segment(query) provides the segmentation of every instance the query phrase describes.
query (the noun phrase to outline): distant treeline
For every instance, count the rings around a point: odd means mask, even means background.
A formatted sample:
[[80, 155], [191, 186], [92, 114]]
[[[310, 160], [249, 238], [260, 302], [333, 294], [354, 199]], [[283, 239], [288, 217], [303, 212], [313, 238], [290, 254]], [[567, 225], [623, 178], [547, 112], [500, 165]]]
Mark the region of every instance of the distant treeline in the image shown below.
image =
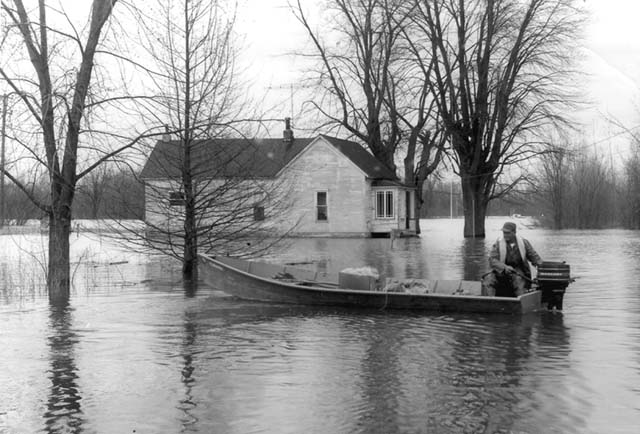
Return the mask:
[[[615, 228], [640, 229], [640, 150], [635, 149], [630, 158], [616, 168], [609, 158], [583, 152], [561, 151], [544, 156], [540, 161], [536, 176], [526, 188], [490, 202], [488, 215], [510, 215], [517, 214], [536, 217], [543, 226], [558, 229], [567, 228], [590, 229]], [[426, 184], [424, 194], [425, 202], [422, 217], [463, 216], [460, 187], [459, 183], [453, 182], [432, 181]]]
[[[422, 211], [421, 218], [430, 218], [447, 217], [462, 218], [464, 215], [460, 184], [455, 180], [452, 182], [434, 181], [425, 186], [424, 196], [425, 200], [425, 207]], [[540, 209], [521, 194], [515, 194], [515, 193], [504, 198], [496, 199], [490, 203], [488, 210], [488, 216], [503, 216], [517, 214], [525, 216], [531, 216], [540, 217]]]
[[[141, 182], [128, 170], [113, 170], [109, 171], [99, 170], [84, 179], [79, 184], [73, 206], [73, 218], [82, 219], [141, 219], [144, 215], [144, 188]], [[28, 219], [42, 219], [45, 213], [32, 202], [23, 191], [18, 189], [14, 184], [8, 183], [5, 187], [5, 221], [11, 224], [23, 225]], [[31, 194], [47, 203], [46, 197], [49, 190], [45, 183], [31, 185]]]
[[[544, 227], [589, 229], [614, 228], [640, 229], [640, 150], [635, 150], [620, 168], [612, 165], [610, 159], [584, 153], [563, 152], [549, 155], [541, 159], [537, 177], [531, 181], [528, 187], [491, 202], [488, 215], [511, 215], [516, 214], [535, 217]], [[81, 219], [142, 219], [144, 215], [144, 186], [129, 169], [111, 169], [99, 171], [82, 180], [76, 194], [73, 209], [73, 217]], [[463, 217], [460, 183], [458, 179], [451, 181], [429, 180], [425, 184], [424, 193], [425, 205], [422, 209], [421, 218], [438, 217]], [[29, 200], [25, 194], [10, 183], [5, 184], [5, 218], [14, 224], [22, 224], [28, 219], [41, 219], [44, 213]], [[49, 187], [43, 184], [33, 186], [33, 196], [45, 198]]]

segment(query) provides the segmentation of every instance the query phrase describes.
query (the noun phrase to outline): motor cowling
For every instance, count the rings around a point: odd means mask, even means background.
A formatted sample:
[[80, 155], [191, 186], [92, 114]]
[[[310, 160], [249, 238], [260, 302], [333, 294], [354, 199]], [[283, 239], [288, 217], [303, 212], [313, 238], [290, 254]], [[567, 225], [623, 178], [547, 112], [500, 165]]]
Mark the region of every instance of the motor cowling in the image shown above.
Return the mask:
[[569, 284], [575, 281], [571, 278], [570, 269], [570, 265], [563, 262], [549, 261], [545, 261], [538, 265], [536, 281], [538, 289], [542, 292], [541, 297], [541, 302], [547, 305], [547, 309], [553, 309], [562, 310], [563, 306], [563, 298]]

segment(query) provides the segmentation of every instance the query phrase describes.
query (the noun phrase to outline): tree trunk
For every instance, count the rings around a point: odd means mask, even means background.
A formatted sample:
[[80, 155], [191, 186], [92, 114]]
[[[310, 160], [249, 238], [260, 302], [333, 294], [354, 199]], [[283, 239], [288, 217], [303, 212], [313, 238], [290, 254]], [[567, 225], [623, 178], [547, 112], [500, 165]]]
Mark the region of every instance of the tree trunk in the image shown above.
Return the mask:
[[198, 245], [197, 238], [197, 232], [194, 205], [193, 193], [186, 193], [185, 216], [184, 229], [185, 233], [184, 242], [183, 267], [182, 268], [183, 280], [193, 282], [197, 282], [198, 277], [197, 258]]
[[475, 179], [469, 176], [462, 176], [462, 195], [464, 211], [464, 237], [485, 238], [485, 220], [488, 202], [484, 194], [484, 186], [481, 180]]
[[563, 229], [563, 220], [564, 222], [563, 213], [563, 204], [559, 201], [553, 211], [554, 227], [554, 229]]
[[70, 206], [60, 206], [59, 210], [54, 209], [49, 218], [48, 270], [47, 277], [47, 285], [50, 301], [55, 302], [62, 302], [69, 299], [70, 291], [70, 245], [69, 240], [71, 224]]
[[[185, 281], [197, 282], [198, 275], [197, 266], [197, 253], [198, 249], [196, 220], [195, 199], [192, 174], [191, 161], [191, 157], [192, 145], [189, 138], [189, 131], [186, 131], [183, 147], [182, 187], [184, 191], [185, 208], [184, 223], [184, 246], [182, 266], [182, 274]], [[187, 127], [189, 125], [187, 120]]]
[[[27, 104], [28, 111], [40, 126], [39, 136], [44, 149], [44, 155], [34, 154], [35, 159], [45, 166], [50, 182], [50, 204], [41, 203], [35, 196], [30, 195], [31, 200], [49, 213], [49, 232], [47, 286], [50, 300], [57, 303], [69, 298], [70, 288], [70, 275], [69, 240], [73, 200], [78, 176], [77, 172], [78, 148], [82, 120], [85, 113], [85, 102], [90, 89], [94, 60], [103, 27], [111, 15], [115, 0], [96, 0], [92, 2], [90, 23], [86, 29], [86, 42], [82, 42], [79, 35], [53, 29], [47, 23], [47, 1], [38, 0], [39, 19], [35, 20], [30, 15], [35, 6], [29, 4], [29, 13], [21, 0], [13, 0], [14, 8], [8, 6], [7, 2], [2, 2], [2, 8], [9, 18], [9, 27], [19, 29], [23, 47], [27, 51], [35, 77], [21, 71], [14, 79], [0, 67], [0, 75]], [[80, 48], [81, 62], [76, 68], [66, 62], [64, 79], [51, 76], [51, 71], [60, 69], [50, 65], [58, 65], [57, 55], [72, 55], [64, 46], [64, 42], [57, 37], [63, 35]], [[54, 50], [50, 50], [49, 34], [55, 34]], [[19, 88], [21, 82], [28, 83], [29, 90], [23, 91]], [[98, 160], [95, 165], [111, 156], [108, 154]], [[36, 85], [39, 90], [39, 99], [35, 92]], [[55, 90], [54, 83], [62, 87]], [[62, 17], [68, 18], [63, 10]], [[74, 82], [71, 75], [76, 75]]]
[[423, 196], [424, 180], [418, 180], [416, 184], [416, 190], [414, 206], [415, 226], [416, 234], [421, 234], [420, 219], [421, 213], [421, 209], [424, 204]]
[[194, 54], [191, 49], [190, 33], [194, 28], [194, 22], [190, 20], [193, 12], [189, 7], [189, 1], [184, 1], [184, 26], [186, 33], [184, 44], [185, 61], [184, 70], [185, 77], [184, 96], [184, 115], [182, 185], [184, 192], [185, 200], [184, 245], [182, 268], [183, 281], [192, 282], [197, 282], [198, 277], [197, 262], [197, 234], [195, 210], [195, 201], [193, 184], [192, 151], [192, 136], [194, 132], [191, 128], [192, 93], [196, 90], [192, 87], [192, 75], [197, 69], [192, 67], [191, 58]]

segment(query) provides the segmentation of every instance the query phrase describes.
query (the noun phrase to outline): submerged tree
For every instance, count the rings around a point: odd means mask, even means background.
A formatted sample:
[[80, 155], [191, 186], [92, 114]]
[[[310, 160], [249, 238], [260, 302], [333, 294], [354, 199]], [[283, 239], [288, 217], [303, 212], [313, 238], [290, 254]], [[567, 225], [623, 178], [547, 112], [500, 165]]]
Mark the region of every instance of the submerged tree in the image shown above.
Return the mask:
[[[485, 237], [484, 221], [489, 202], [508, 193], [524, 179], [519, 169], [522, 164], [541, 152], [536, 134], [566, 121], [564, 114], [573, 99], [569, 80], [572, 76], [571, 67], [583, 15], [574, 0], [528, 0], [524, 2], [515, 0], [418, 0], [412, 15], [413, 21], [428, 38], [433, 59], [432, 92], [437, 101], [439, 114], [451, 144], [457, 172], [461, 179], [465, 217], [464, 236], [469, 237]], [[500, 185], [502, 175], [510, 175], [511, 181]]]
[[[402, 30], [401, 24], [395, 21], [394, 16], [399, 10], [399, 2], [333, 0], [328, 4], [334, 25], [331, 30], [337, 34], [326, 33], [321, 35], [313, 29], [299, 1], [295, 13], [313, 42], [320, 64], [316, 72], [325, 95], [320, 100], [312, 100], [311, 104], [326, 118], [326, 126], [332, 128], [343, 128], [366, 144], [379, 161], [395, 172], [396, 166], [394, 156], [400, 141], [399, 125], [389, 123], [389, 114], [385, 100], [392, 84], [391, 67]], [[324, 38], [337, 37], [336, 43], [325, 43]]]
[[136, 11], [143, 26], [140, 36], [151, 59], [147, 67], [156, 97], [140, 108], [148, 114], [148, 122], [166, 126], [166, 137], [156, 144], [142, 175], [145, 182], [147, 208], [152, 210], [145, 218], [148, 230], [145, 236], [136, 240], [146, 246], [171, 255], [181, 261], [184, 281], [198, 282], [198, 251], [230, 252], [242, 245], [246, 253], [266, 230], [263, 219], [278, 213], [287, 199], [280, 187], [269, 181], [263, 182], [256, 173], [269, 166], [267, 151], [250, 139], [230, 139], [244, 136], [244, 127], [251, 120], [250, 105], [246, 103], [239, 87], [236, 60], [235, 12], [222, 1], [196, 0], [163, 1], [156, 2], [154, 7]]
[[550, 152], [542, 155], [540, 160], [541, 170], [539, 186], [546, 212], [550, 213], [553, 227], [555, 229], [562, 229], [566, 226], [567, 198], [569, 187], [569, 173], [571, 152], [571, 148], [567, 142], [550, 147]]
[[622, 202], [626, 204], [622, 209], [624, 227], [631, 229], [640, 229], [640, 152], [637, 141], [631, 152], [631, 156], [624, 164], [625, 185], [624, 192], [625, 200]]
[[[44, 0], [40, 0], [34, 11], [26, 10], [22, 0], [2, 1], [1, 8], [9, 23], [2, 47], [3, 56], [8, 55], [13, 63], [0, 65], [0, 75], [14, 93], [18, 95], [30, 118], [23, 128], [25, 135], [22, 142], [32, 158], [48, 174], [49, 196], [46, 201], [33, 193], [33, 189], [23, 183], [18, 175], [2, 168], [3, 174], [15, 184], [48, 216], [49, 226], [47, 281], [50, 299], [65, 299], [69, 297], [70, 279], [69, 237], [71, 225], [71, 213], [77, 182], [111, 156], [113, 151], [100, 154], [91, 162], [79, 169], [79, 163], [86, 163], [80, 155], [82, 149], [81, 142], [90, 96], [98, 94], [93, 87], [94, 70], [105, 26], [111, 15], [116, 0], [96, 0], [92, 2], [88, 25], [83, 30], [72, 26], [71, 32], [55, 29], [48, 16], [51, 11]], [[31, 132], [26, 125], [34, 126]], [[67, 19], [69, 24], [73, 21], [63, 15]], [[30, 65], [30, 72], [25, 68]]]
[[621, 198], [619, 205], [619, 210], [623, 226], [629, 229], [640, 229], [640, 138], [639, 127], [636, 125], [631, 127], [619, 120], [611, 118], [610, 122], [618, 129], [628, 137], [630, 148], [622, 167]]
[[597, 229], [613, 226], [616, 218], [616, 187], [615, 176], [610, 165], [597, 153], [584, 150], [575, 156], [571, 163], [569, 170], [569, 175], [572, 181], [570, 186], [566, 203], [566, 216], [569, 227], [584, 229]]
[[72, 214], [78, 218], [118, 220], [123, 219], [142, 219], [144, 215], [144, 190], [136, 175], [139, 169], [119, 164], [105, 164], [78, 183], [76, 198]]
[[299, 1], [294, 12], [313, 42], [318, 68], [313, 72], [324, 94], [310, 103], [325, 117], [325, 128], [346, 130], [348, 134], [363, 142], [380, 162], [395, 172], [397, 159], [403, 158], [403, 172], [405, 183], [416, 188], [418, 200], [415, 205], [416, 227], [418, 231], [423, 185], [428, 176], [437, 168], [444, 150], [443, 134], [437, 119], [428, 84], [432, 71], [429, 53], [411, 41], [415, 35], [409, 30], [411, 8], [406, 6], [407, 2], [395, 0], [331, 0], [329, 9], [333, 26], [327, 34], [315, 31]]

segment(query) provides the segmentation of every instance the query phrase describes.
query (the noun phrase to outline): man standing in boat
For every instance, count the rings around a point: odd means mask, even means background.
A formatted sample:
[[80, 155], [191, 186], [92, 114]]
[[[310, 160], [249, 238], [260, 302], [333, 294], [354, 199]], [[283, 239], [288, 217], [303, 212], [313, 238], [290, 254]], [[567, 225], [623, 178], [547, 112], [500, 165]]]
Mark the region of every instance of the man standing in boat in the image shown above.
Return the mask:
[[493, 245], [490, 253], [489, 262], [492, 270], [483, 277], [483, 291], [489, 296], [520, 296], [530, 288], [531, 276], [530, 262], [536, 267], [543, 261], [528, 240], [516, 235], [516, 224], [512, 222], [506, 222], [502, 229], [503, 235]]

